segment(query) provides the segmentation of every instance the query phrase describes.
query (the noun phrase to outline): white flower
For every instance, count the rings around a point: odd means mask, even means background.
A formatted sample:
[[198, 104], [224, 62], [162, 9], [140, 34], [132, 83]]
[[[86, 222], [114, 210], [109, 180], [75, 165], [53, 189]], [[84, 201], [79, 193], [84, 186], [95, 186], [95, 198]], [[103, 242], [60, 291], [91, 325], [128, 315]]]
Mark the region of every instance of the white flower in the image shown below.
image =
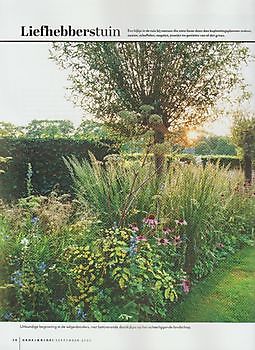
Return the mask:
[[29, 244], [29, 240], [27, 238], [23, 238], [20, 242], [22, 245], [27, 246]]
[[182, 219], [178, 220], [175, 220], [175, 223], [178, 225], [182, 225], [180, 226], [185, 225], [186, 227], [187, 223], [186, 220]]

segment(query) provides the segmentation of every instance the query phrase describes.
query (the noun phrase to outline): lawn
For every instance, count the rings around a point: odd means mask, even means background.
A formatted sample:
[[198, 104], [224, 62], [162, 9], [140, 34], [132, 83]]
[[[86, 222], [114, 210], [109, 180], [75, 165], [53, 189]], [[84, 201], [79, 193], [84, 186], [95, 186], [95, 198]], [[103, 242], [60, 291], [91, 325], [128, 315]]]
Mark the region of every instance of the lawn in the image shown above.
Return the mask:
[[170, 321], [195, 322], [254, 322], [255, 318], [255, 251], [254, 247], [250, 247], [244, 249], [227, 261], [225, 261], [209, 276], [202, 282], [195, 286], [188, 296], [181, 304], [177, 305], [172, 314]]

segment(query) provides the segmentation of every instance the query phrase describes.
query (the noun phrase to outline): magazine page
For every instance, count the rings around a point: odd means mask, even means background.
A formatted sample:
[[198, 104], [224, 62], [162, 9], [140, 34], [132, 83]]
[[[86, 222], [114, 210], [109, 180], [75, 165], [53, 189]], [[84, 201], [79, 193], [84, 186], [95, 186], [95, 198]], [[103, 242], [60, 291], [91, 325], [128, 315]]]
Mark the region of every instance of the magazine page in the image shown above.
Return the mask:
[[127, 349], [224, 350], [254, 349], [255, 260], [254, 241], [255, 194], [254, 173], [255, 143], [255, 8], [253, 0], [174, 0], [124, 1], [110, 0], [0, 1], [0, 347], [5, 350], [56, 349], [123, 350]]

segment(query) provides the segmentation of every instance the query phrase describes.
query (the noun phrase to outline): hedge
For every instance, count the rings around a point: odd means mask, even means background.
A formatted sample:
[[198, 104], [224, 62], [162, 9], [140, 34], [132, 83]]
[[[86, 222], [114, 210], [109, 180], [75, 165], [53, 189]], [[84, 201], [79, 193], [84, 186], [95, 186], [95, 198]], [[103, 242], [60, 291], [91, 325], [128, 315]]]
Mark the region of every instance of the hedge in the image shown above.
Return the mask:
[[242, 165], [242, 161], [240, 157], [239, 156], [221, 155], [203, 155], [205, 156], [201, 156], [204, 165], [205, 164], [208, 162], [216, 164], [218, 161], [221, 166], [229, 166], [231, 169], [236, 168], [240, 168]]
[[[187, 163], [196, 162], [196, 158], [201, 157], [202, 164], [204, 165], [209, 162], [212, 163], [216, 164], [218, 161], [221, 166], [228, 166], [232, 169], [235, 168], [239, 168], [242, 166], [242, 162], [240, 157], [236, 156], [222, 155], [202, 155], [202, 156], [190, 154], [183, 154], [179, 153], [181, 154], [172, 154], [174, 155], [168, 154], [166, 155], [166, 159], [169, 165], [172, 161], [176, 160]], [[143, 157], [141, 153], [134, 153], [132, 154], [125, 154], [125, 158], [129, 160], [139, 160]], [[150, 154], [148, 158], [153, 159], [153, 154]]]
[[3, 157], [12, 157], [7, 166], [2, 166], [6, 172], [0, 175], [0, 197], [7, 200], [19, 198], [27, 195], [26, 181], [29, 162], [32, 166], [32, 182], [35, 194], [46, 194], [56, 188], [62, 193], [72, 193], [72, 181], [67, 169], [63, 161], [63, 157], [74, 155], [79, 159], [88, 158], [88, 151], [90, 151], [95, 155], [97, 159], [101, 160], [107, 155], [116, 152], [111, 142], [104, 141], [104, 143], [80, 140], [60, 139], [28, 139], [0, 138], [0, 155]]

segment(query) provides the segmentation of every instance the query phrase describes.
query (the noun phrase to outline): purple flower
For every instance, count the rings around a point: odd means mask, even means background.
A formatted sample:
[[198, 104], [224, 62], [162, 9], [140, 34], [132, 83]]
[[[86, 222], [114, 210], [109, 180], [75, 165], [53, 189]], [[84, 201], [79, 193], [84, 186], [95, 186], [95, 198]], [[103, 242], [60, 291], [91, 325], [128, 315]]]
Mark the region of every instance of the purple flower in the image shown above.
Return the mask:
[[31, 223], [34, 224], [36, 224], [39, 220], [39, 218], [35, 216], [34, 215], [31, 219]]
[[76, 314], [78, 319], [83, 320], [85, 319], [87, 315], [86, 312], [85, 313], [81, 307], [80, 306], [77, 310], [77, 313]]
[[38, 267], [39, 271], [41, 272], [45, 272], [45, 271], [47, 267], [46, 263], [45, 262], [41, 262]]
[[158, 243], [158, 245], [162, 245], [166, 246], [169, 242], [170, 241], [166, 238], [156, 238], [156, 239]]
[[3, 316], [4, 318], [4, 320], [9, 321], [13, 318], [13, 314], [12, 313], [7, 311]]
[[165, 234], [170, 234], [168, 233], [174, 232], [174, 229], [169, 228], [168, 226], [164, 226], [163, 229], [162, 229]]
[[158, 221], [155, 217], [155, 215], [151, 214], [143, 220], [143, 222], [152, 228], [155, 228], [157, 226], [158, 222]]
[[189, 280], [183, 280], [182, 282], [182, 286], [183, 292], [187, 294], [188, 293], [190, 292], [191, 284]]
[[180, 235], [178, 236], [176, 236], [173, 238], [173, 242], [172, 240], [173, 245], [177, 246], [178, 245], [182, 242]]
[[136, 240], [139, 241], [147, 241], [147, 239], [144, 235], [140, 235], [136, 237]]
[[19, 270], [18, 270], [14, 272], [11, 277], [11, 281], [19, 287], [22, 287], [23, 286], [22, 279], [22, 272]]
[[130, 227], [133, 232], [138, 232], [139, 230], [139, 229], [136, 223], [132, 223], [131, 225], [130, 223]]
[[130, 240], [130, 242], [129, 253], [131, 257], [135, 256], [135, 255], [137, 252], [137, 242], [136, 237], [132, 237]]

